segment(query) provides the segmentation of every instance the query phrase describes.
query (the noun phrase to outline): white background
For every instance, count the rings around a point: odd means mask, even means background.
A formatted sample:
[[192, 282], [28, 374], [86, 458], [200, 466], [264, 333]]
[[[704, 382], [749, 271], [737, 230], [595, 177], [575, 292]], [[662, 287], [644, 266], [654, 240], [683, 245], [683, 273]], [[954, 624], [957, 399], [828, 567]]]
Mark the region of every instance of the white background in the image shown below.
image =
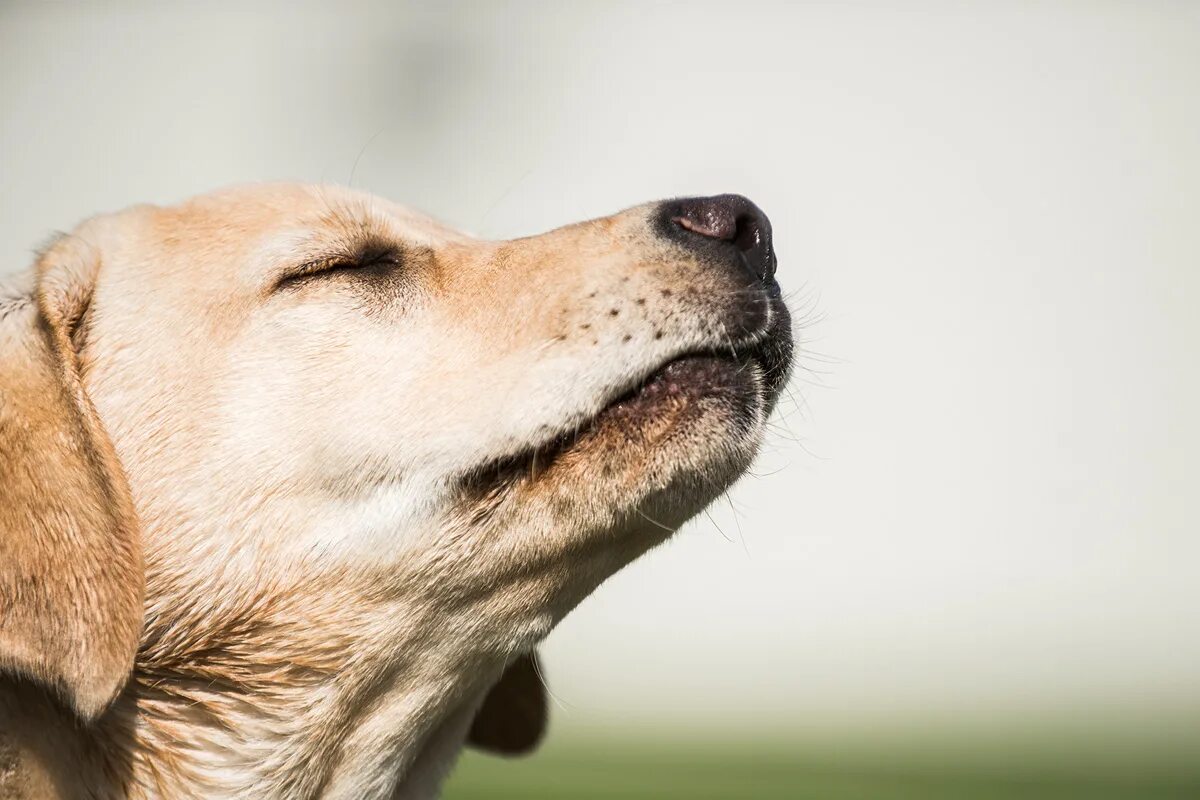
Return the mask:
[[269, 179], [348, 182], [416, 206], [484, 237], [524, 235], [662, 196], [738, 191], [756, 200], [773, 218], [784, 286], [807, 313], [801, 366], [757, 470], [707, 517], [600, 589], [547, 642], [547, 669], [564, 719], [584, 726], [629, 717], [764, 727], [957, 724], [1048, 714], [1164, 719], [1200, 708], [1200, 515], [1196, 507], [1200, 421], [1200, 3], [435, 4], [416, 6], [25, 3], [0, 5], [0, 272], [21, 269], [48, 234], [93, 213], [139, 202], [169, 202], [224, 184]]

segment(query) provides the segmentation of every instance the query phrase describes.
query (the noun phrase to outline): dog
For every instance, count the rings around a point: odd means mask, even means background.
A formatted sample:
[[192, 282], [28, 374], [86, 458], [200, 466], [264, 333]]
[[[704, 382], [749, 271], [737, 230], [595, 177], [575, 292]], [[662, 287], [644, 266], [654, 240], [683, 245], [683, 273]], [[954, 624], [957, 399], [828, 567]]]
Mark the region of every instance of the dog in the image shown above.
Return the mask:
[[341, 187], [259, 185], [218, 191], [172, 207], [140, 206], [90, 219], [44, 248], [31, 270], [0, 282], [0, 797], [422, 798], [435, 796], [459, 753], [467, 744], [510, 755], [534, 749], [547, 722], [535, 647], [560, 619], [611, 574], [666, 538], [738, 478], [754, 456], [792, 360], [792, 330], [778, 282], [770, 221], [753, 203], [737, 195], [668, 200], [511, 242], [478, 241], [389, 201]]

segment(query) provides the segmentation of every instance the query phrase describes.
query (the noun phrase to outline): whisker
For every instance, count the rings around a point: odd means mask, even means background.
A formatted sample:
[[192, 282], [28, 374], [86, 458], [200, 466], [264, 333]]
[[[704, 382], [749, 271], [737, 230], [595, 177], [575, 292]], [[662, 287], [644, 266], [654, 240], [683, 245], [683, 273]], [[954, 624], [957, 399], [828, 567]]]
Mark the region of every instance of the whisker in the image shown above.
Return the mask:
[[535, 674], [546, 693], [555, 703], [561, 710], [578, 709], [578, 706], [568, 702], [554, 692], [547, 681], [538, 658], [532, 658]]
[[740, 515], [728, 490], [726, 490], [723, 494], [733, 514], [735, 523], [738, 533], [738, 537], [741, 543], [743, 550], [748, 558], [750, 554], [740, 521]]
[[373, 134], [364, 144], [356, 156], [351, 169], [348, 182], [348, 186], [353, 188], [354, 183], [354, 179], [359, 162], [371, 144], [387, 129], [386, 124]]
[[707, 508], [704, 510], [704, 514], [717, 530], [721, 536], [723, 538], [728, 542], [732, 543], [734, 540], [725, 534], [723, 530], [713, 517]]
[[636, 509], [637, 513], [646, 520], [650, 522], [663, 530], [673, 533], [677, 530], [669, 527], [650, 517], [639, 509]]
[[746, 474], [759, 479], [773, 476], [779, 474], [787, 469], [787, 465], [768, 472], [760, 472], [748, 469], [746, 470]]

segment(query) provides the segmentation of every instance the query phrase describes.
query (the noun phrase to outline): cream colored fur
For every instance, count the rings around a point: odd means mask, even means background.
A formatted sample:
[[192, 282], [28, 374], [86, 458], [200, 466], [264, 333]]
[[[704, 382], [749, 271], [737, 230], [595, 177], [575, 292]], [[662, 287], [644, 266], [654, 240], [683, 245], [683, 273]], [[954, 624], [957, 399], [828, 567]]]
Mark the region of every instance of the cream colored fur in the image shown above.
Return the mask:
[[[756, 343], [767, 332], [731, 330], [728, 306], [741, 290], [699, 256], [664, 239], [653, 227], [651, 205], [511, 243], [477, 241], [384, 200], [340, 188], [270, 185], [223, 191], [168, 208], [144, 206], [90, 220], [46, 249], [35, 269], [0, 287], [0, 453], [10, 466], [0, 473], [0, 670], [0, 797], [98, 797], [412, 798], [434, 796], [462, 746], [486, 692], [600, 582], [675, 529], [738, 476], [757, 447], [771, 399], [756, 366], [745, 366], [745, 409], [701, 397], [670, 402], [655, 416], [588, 427], [601, 410], [679, 353]], [[523, 456], [564, 436], [571, 438], [546, 465]], [[530, 747], [541, 728], [535, 716], [517, 745]]]

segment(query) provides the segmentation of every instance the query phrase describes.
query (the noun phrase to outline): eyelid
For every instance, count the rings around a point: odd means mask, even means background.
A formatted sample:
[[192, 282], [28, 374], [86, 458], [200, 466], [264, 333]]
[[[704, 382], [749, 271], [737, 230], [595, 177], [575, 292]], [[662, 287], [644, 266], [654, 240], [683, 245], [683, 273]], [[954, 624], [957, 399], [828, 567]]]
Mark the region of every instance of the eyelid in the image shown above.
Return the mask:
[[399, 255], [393, 251], [375, 253], [363, 253], [351, 255], [331, 255], [313, 259], [281, 276], [276, 285], [277, 289], [304, 282], [322, 275], [339, 271], [358, 271], [385, 264], [395, 266], [401, 263]]

